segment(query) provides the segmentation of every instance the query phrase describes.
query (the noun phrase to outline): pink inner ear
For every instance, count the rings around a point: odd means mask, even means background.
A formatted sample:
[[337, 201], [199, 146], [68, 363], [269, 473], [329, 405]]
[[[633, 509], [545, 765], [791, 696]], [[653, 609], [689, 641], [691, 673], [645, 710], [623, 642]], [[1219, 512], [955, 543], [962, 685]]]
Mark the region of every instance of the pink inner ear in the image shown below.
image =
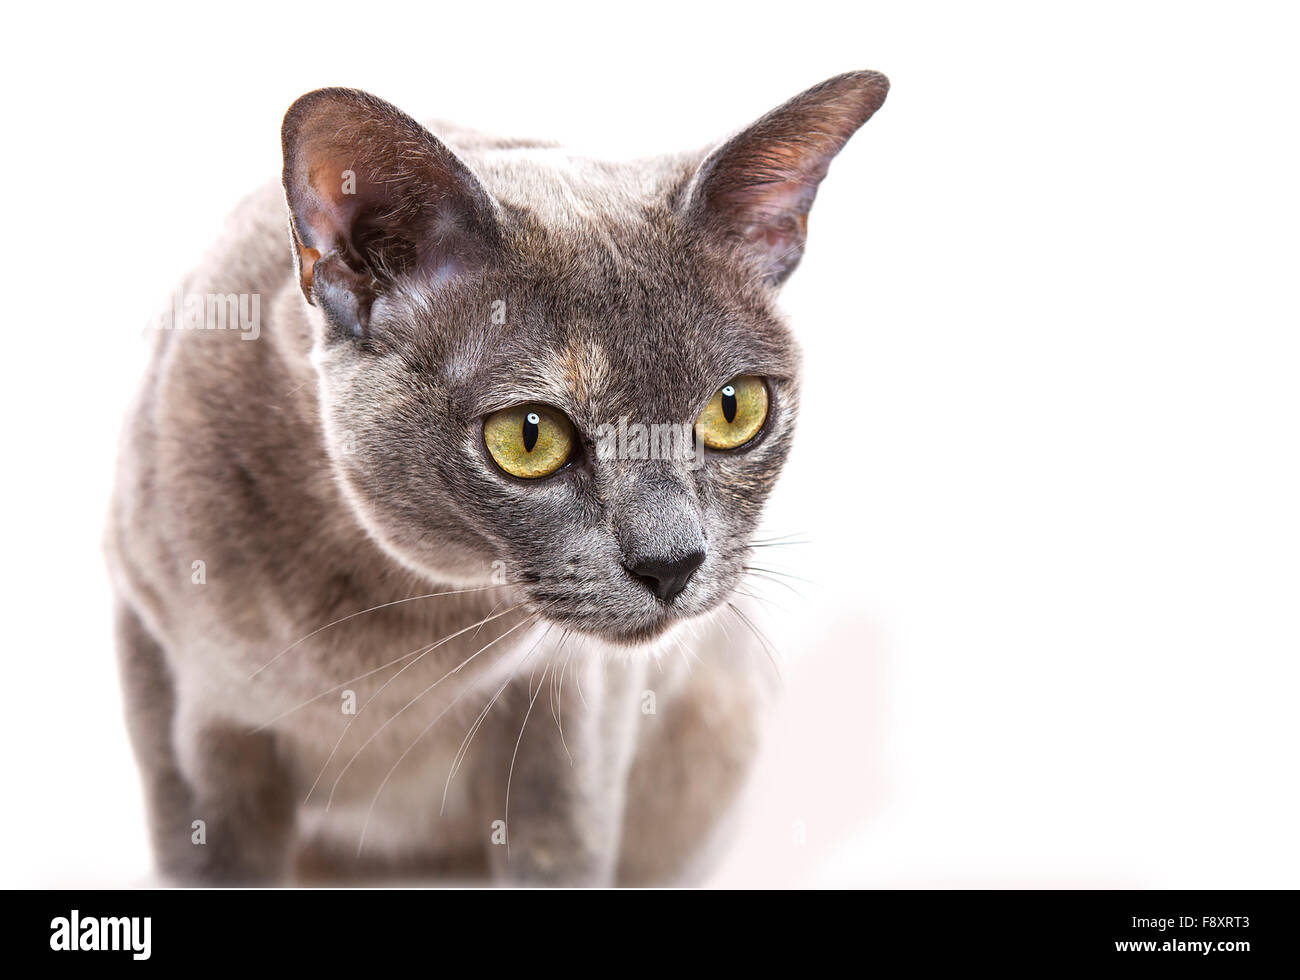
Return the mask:
[[816, 182], [806, 183], [801, 179], [749, 185], [719, 197], [719, 204], [732, 210], [736, 217], [735, 226], [743, 239], [771, 256], [777, 266], [799, 251], [806, 236], [807, 218], [817, 187]]
[[810, 210], [817, 187], [817, 180], [792, 179], [785, 181], [754, 184], [721, 196], [722, 201], [745, 211], [755, 220], [772, 220], [789, 214], [804, 215]]
[[748, 225], [743, 234], [746, 240], [773, 253], [779, 254], [798, 247], [806, 237], [807, 214], [774, 216], [763, 223]]
[[313, 238], [322, 254], [337, 249], [346, 239], [363, 201], [360, 194], [347, 194], [343, 193], [344, 171], [357, 169], [356, 161], [349, 163], [339, 156], [310, 164], [307, 174], [308, 191], [313, 199], [307, 206], [305, 216]]

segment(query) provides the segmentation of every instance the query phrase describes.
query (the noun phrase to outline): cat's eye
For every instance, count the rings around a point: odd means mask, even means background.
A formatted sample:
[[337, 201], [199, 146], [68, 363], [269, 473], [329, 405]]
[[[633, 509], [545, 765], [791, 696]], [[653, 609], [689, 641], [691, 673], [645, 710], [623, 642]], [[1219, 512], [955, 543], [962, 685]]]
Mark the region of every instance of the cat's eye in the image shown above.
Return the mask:
[[732, 380], [715, 392], [697, 419], [695, 425], [696, 436], [708, 447], [719, 450], [727, 450], [739, 447], [750, 441], [761, 429], [767, 417], [769, 404], [768, 391], [765, 382], [757, 376], [740, 376]]
[[506, 473], [525, 479], [538, 479], [554, 473], [567, 462], [572, 453], [575, 441], [573, 426], [561, 412], [543, 405], [528, 404], [500, 410], [488, 416], [484, 423], [484, 441], [493, 459]]

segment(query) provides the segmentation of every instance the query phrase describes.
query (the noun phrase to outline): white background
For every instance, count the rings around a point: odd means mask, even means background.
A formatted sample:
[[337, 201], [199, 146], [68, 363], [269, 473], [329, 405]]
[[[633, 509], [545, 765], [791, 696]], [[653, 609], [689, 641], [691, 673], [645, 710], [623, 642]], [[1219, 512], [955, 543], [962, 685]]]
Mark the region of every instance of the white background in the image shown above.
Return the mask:
[[790, 611], [767, 622], [786, 655], [786, 704], [754, 788], [755, 801], [716, 883], [741, 885], [1298, 887], [1297, 699], [1300, 692], [1297, 270], [1300, 266], [1297, 22], [1285, 5], [801, 3], [591, 5], [238, 3], [6, 13], [3, 267], [6, 283], [4, 663], [0, 885], [127, 885], [149, 880], [137, 781], [122, 727], [99, 543], [118, 425], [142, 361], [142, 327], [242, 194], [278, 174], [278, 121], [296, 95], [327, 83], [364, 87], [416, 114], [620, 153], [704, 146], [814, 82], [844, 70], [873, 67], [892, 77], [890, 100], [836, 161], [813, 212], [807, 257], [786, 291], [786, 307], [806, 348], [805, 404], [796, 449], [770, 513], [769, 528], [813, 543], [774, 551], [773, 562], [812, 581], [767, 592]]

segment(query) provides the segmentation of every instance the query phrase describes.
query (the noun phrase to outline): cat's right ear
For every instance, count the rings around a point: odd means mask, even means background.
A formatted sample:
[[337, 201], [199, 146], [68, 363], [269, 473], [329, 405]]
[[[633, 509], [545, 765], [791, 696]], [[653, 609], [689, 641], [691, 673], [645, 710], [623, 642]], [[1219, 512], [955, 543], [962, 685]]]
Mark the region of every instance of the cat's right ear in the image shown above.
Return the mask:
[[436, 285], [484, 266], [500, 239], [495, 203], [466, 165], [420, 124], [390, 104], [361, 91], [329, 87], [303, 95], [289, 109], [282, 124], [283, 181], [288, 207], [293, 260], [302, 293], [341, 331], [357, 336], [366, 335], [372, 303], [394, 280], [416, 276]]
[[717, 148], [699, 165], [685, 193], [685, 209], [695, 222], [738, 244], [763, 279], [775, 286], [783, 282], [801, 259], [805, 243], [809, 210], [833, 158], [883, 103], [890, 87], [887, 78], [876, 71], [857, 71], [833, 77], [786, 102]]

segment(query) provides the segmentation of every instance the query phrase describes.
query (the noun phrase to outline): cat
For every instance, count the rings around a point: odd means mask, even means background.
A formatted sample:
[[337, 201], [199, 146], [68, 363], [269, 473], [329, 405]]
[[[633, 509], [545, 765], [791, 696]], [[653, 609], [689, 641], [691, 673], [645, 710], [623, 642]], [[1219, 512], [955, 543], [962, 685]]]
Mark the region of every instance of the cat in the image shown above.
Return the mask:
[[577, 158], [555, 144], [422, 124], [364, 91], [330, 88], [299, 97], [282, 122], [283, 178], [240, 204], [216, 247], [178, 289], [125, 427], [107, 535], [126, 719], [142, 777], [155, 861], [167, 882], [225, 885], [406, 880], [575, 885], [698, 883], [716, 861], [735, 817], [774, 682], [761, 637], [737, 590], [751, 561], [760, 514], [790, 449], [798, 402], [799, 352], [774, 303], [804, 250], [808, 212], [832, 159], [886, 98], [886, 77], [865, 70], [836, 76], [802, 93], [710, 150], [617, 164]]

